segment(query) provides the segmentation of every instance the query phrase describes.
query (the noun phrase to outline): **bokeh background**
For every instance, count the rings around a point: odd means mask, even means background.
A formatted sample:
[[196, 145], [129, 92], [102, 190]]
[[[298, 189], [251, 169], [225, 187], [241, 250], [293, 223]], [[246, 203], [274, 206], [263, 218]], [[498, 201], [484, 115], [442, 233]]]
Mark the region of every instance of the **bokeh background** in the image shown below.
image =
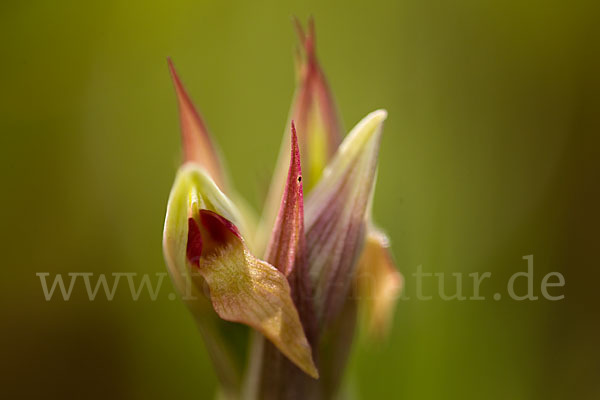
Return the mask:
[[[316, 18], [319, 56], [337, 98], [346, 129], [375, 108], [386, 107], [390, 115], [384, 133], [375, 206], [376, 219], [390, 234], [397, 263], [407, 280], [407, 295], [415, 294], [410, 276], [420, 264], [426, 272], [492, 272], [492, 278], [481, 286], [487, 301], [400, 300], [389, 341], [371, 344], [361, 334], [347, 376], [360, 399], [600, 399], [598, 209], [600, 108], [598, 11], [591, 1], [333, 1], [282, 2], [278, 1], [63, 1], [4, 2], [0, 7], [0, 86], [2, 254], [1, 377], [7, 398], [211, 398], [217, 382], [191, 317], [179, 301], [169, 301], [170, 281], [157, 301], [131, 301], [126, 290], [119, 290], [114, 301], [88, 301], [81, 285], [76, 288], [71, 301], [45, 301], [36, 272], [165, 272], [160, 241], [166, 201], [180, 157], [176, 101], [166, 66], [166, 56], [171, 56], [224, 153], [237, 188], [256, 209], [261, 205], [277, 154], [294, 86], [293, 51], [296, 41], [289, 17]], [[534, 254], [536, 295], [544, 273], [559, 270], [566, 278], [562, 302], [493, 300], [492, 293], [505, 291], [508, 276], [527, 267], [523, 255]], [[424, 290], [435, 294], [436, 281], [429, 282]]]

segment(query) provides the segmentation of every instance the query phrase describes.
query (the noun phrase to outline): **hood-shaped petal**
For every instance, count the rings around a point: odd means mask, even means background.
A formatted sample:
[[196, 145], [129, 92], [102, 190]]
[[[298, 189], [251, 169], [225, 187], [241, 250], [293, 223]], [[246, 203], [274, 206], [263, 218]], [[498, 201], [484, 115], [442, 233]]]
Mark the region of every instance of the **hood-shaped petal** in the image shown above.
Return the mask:
[[[240, 355], [245, 353], [244, 347], [247, 346], [246, 327], [222, 320], [213, 310], [209, 299], [205, 296], [203, 279], [191, 266], [187, 260], [189, 216], [200, 207], [208, 208], [233, 220], [238, 218], [236, 209], [200, 167], [193, 163], [183, 164], [178, 172], [169, 197], [163, 236], [163, 252], [168, 269], [174, 285], [196, 320], [198, 328], [202, 336], [222, 387], [228, 395], [235, 396], [240, 390], [242, 373], [245, 361]], [[231, 332], [224, 336], [222, 332]]]
[[[291, 297], [290, 288], [285, 276], [274, 267], [252, 255], [235, 223], [241, 220], [235, 207], [219, 189], [203, 169], [188, 163], [181, 168], [170, 196], [165, 226], [164, 243], [165, 256], [177, 287], [185, 289], [185, 277], [191, 277], [191, 284], [197, 293], [204, 293], [209, 297], [213, 309], [223, 320], [245, 324], [260, 332], [301, 369], [311, 376], [318, 376], [312, 357], [311, 348], [304, 333], [298, 314]], [[203, 314], [194, 313], [202, 320]]]
[[358, 263], [357, 282], [357, 295], [368, 333], [373, 337], [384, 337], [387, 333], [393, 317], [394, 309], [405, 280], [395, 266], [390, 249], [389, 239], [384, 232], [374, 227], [370, 227], [367, 234], [364, 247]]
[[379, 147], [383, 123], [387, 116], [387, 111], [379, 110], [368, 115], [349, 133], [323, 174], [322, 178], [307, 199], [305, 219], [309, 266], [314, 290], [314, 300], [318, 321], [322, 324], [333, 319], [338, 314], [346, 299], [354, 276], [358, 257], [363, 245], [369, 200], [374, 187]]
[[289, 145], [290, 141], [289, 124], [294, 121], [297, 133], [303, 171], [303, 185], [305, 193], [309, 193], [320, 177], [323, 170], [335, 153], [343, 137], [343, 130], [338, 114], [337, 107], [323, 71], [318, 62], [315, 50], [315, 34], [314, 23], [311, 17], [309, 21], [308, 33], [304, 32], [299, 22], [295, 20], [300, 46], [297, 52], [297, 84], [284, 133], [279, 155], [265, 203], [259, 228], [257, 242], [263, 246], [267, 243], [276, 218], [279, 204], [285, 184], [287, 170], [290, 160]]
[[183, 155], [183, 162], [194, 162], [205, 168], [221, 190], [226, 191], [228, 183], [221, 158], [202, 117], [195, 107], [183, 85], [170, 58], [168, 64], [177, 96], [182, 139]]
[[163, 236], [163, 249], [167, 263], [173, 279], [181, 293], [187, 293], [190, 276], [190, 269], [186, 259], [188, 232], [188, 220], [190, 216], [197, 215], [200, 208], [212, 211], [235, 223], [242, 230], [242, 234], [246, 233], [246, 228], [243, 224], [243, 220], [234, 204], [221, 191], [203, 168], [194, 163], [186, 163], [179, 169], [169, 197]]

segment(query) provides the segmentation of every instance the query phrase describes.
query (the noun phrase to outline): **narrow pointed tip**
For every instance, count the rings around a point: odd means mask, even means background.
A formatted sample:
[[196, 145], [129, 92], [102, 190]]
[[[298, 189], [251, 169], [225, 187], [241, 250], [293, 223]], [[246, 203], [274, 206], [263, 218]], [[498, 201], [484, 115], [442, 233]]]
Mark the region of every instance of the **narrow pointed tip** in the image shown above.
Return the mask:
[[298, 38], [302, 45], [304, 45], [305, 40], [306, 36], [303, 28], [301, 23], [299, 19], [296, 15], [292, 15], [292, 22], [296, 31]]
[[212, 152], [212, 146], [202, 119], [193, 104], [178, 75], [172, 60], [168, 56], [167, 62], [175, 90], [179, 107], [179, 111], [184, 158], [184, 162], [193, 161], [203, 164], [203, 159], [197, 154], [205, 147]]
[[[173, 62], [171, 58], [167, 56], [167, 62], [169, 70], [173, 83], [180, 106], [183, 112], [189, 112], [197, 114], [197, 112], [192, 104], [191, 100], [180, 79]], [[182, 125], [182, 129], [184, 128]]]
[[271, 340], [279, 349], [303, 371], [314, 379], [318, 379], [319, 374], [312, 358], [311, 344], [316, 331], [310, 284], [307, 265], [304, 230], [304, 209], [302, 176], [299, 145], [294, 121], [291, 121], [291, 152], [287, 178], [280, 201], [279, 211], [272, 232], [265, 259], [285, 276], [290, 286], [292, 299], [302, 325], [301, 329], [306, 337], [308, 352], [299, 355], [290, 354], [275, 341]]
[[295, 266], [299, 261], [295, 258], [298, 251], [304, 252], [304, 248], [298, 249], [298, 247], [303, 247], [303, 241], [299, 240], [304, 236], [303, 223], [304, 216], [303, 211], [303, 191], [301, 161], [297, 135], [294, 122], [292, 120], [291, 125], [290, 159], [287, 178], [280, 202], [279, 210], [266, 254], [266, 260], [274, 265], [287, 276], [291, 273]]
[[291, 138], [292, 143], [291, 144], [291, 151], [292, 159], [298, 159], [299, 161], [299, 150], [297, 134], [294, 122], [292, 119], [291, 126], [291, 131], [292, 135]]
[[305, 41], [304, 44], [306, 53], [310, 64], [316, 64], [316, 57], [315, 52], [316, 45], [314, 17], [311, 15], [308, 20], [307, 33], [305, 37]]
[[383, 123], [387, 117], [387, 111], [384, 109], [379, 109], [370, 113], [361, 120], [351, 131], [346, 137], [339, 147], [338, 153], [352, 153], [357, 152], [370, 138], [381, 135]]
[[374, 111], [367, 116], [367, 118], [372, 118], [374, 121], [378, 122], [382, 122], [386, 120], [388, 115], [388, 114], [387, 110], [383, 109], [379, 109]]
[[294, 120], [293, 121], [292, 119], [291, 124], [292, 135], [293, 141], [296, 136], [296, 130]]
[[176, 90], [179, 91], [181, 86], [181, 83], [178, 76], [173, 62], [170, 56], [168, 56], [167, 59], [167, 64], [173, 81], [175, 85]]
[[[379, 131], [384, 122], [387, 118], [388, 114], [385, 109], [379, 109], [370, 113], [361, 120], [352, 131], [360, 131], [359, 135], [371, 136], [374, 133]], [[350, 132], [348, 136], [351, 136], [353, 132]]]
[[291, 123], [291, 156], [290, 167], [288, 173], [294, 176], [288, 177], [288, 185], [291, 183], [290, 179], [298, 183], [296, 185], [297, 195], [301, 202], [302, 202], [303, 193], [302, 178], [301, 159], [300, 152], [296, 130], [295, 125], [293, 120]]
[[307, 368], [305, 368], [305, 372], [311, 377], [314, 379], [319, 379], [319, 373], [316, 367], [317, 366], [311, 365]]
[[308, 18], [308, 36], [310, 36], [314, 42], [315, 36], [315, 22], [314, 15], [310, 14]]
[[169, 70], [170, 75], [174, 86], [180, 107], [181, 107], [182, 96], [187, 97], [187, 95], [180, 80], [171, 57], [167, 57], [167, 63]]
[[293, 15], [292, 18], [292, 22], [296, 31], [300, 45], [310, 65], [316, 63], [315, 56], [315, 35], [314, 18], [310, 15], [308, 21], [307, 26], [307, 30], [305, 31], [302, 24], [297, 16]]
[[207, 128], [200, 114], [194, 105], [178, 75], [173, 62], [170, 57], [167, 57], [167, 62], [175, 90], [179, 107], [179, 114], [183, 153], [183, 163], [194, 162], [205, 168], [220, 188], [225, 189], [226, 184], [223, 169], [217, 151], [213, 144]]

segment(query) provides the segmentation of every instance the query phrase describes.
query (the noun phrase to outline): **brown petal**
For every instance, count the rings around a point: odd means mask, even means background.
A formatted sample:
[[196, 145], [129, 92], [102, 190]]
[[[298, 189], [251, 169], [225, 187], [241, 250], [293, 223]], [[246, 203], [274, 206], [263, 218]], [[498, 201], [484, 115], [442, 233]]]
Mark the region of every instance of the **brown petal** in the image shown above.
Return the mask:
[[312, 377], [319, 377], [312, 358], [311, 348], [306, 338], [296, 309], [292, 300], [288, 283], [284, 275], [271, 265], [253, 256], [249, 251], [239, 233], [233, 224], [216, 213], [206, 210], [199, 210], [199, 218], [198, 229], [202, 238], [201, 254], [199, 255], [198, 270], [205, 280], [210, 292], [210, 298], [214, 309], [220, 317], [228, 321], [246, 324], [260, 332], [301, 369]]

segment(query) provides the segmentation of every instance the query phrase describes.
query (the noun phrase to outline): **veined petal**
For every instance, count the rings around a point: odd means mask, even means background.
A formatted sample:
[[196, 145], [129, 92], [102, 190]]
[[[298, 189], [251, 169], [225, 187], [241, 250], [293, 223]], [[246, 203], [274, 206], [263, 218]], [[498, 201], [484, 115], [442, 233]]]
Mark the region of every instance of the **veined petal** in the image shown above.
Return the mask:
[[385, 233], [374, 227], [370, 227], [365, 240], [365, 244], [359, 260], [357, 277], [358, 298], [368, 332], [372, 337], [382, 337], [386, 335], [393, 317], [393, 312], [405, 280], [395, 266], [390, 250], [389, 240]]
[[315, 52], [315, 39], [314, 22], [310, 19], [308, 33], [304, 32], [297, 19], [295, 23], [300, 43], [300, 47], [296, 53], [296, 65], [298, 81], [278, 158], [265, 204], [258, 232], [258, 243], [265, 247], [276, 219], [279, 204], [285, 184], [287, 168], [290, 161], [289, 146], [290, 138], [289, 129], [290, 121], [294, 121], [297, 133], [302, 165], [304, 171], [303, 180], [303, 186], [306, 193], [310, 192], [320, 177], [323, 170], [334, 154], [342, 139], [343, 133], [336, 105], [325, 76], [317, 60]]
[[[271, 265], [252, 255], [234, 222], [241, 221], [234, 206], [217, 187], [204, 170], [193, 165], [185, 165], [179, 173], [169, 201], [165, 231], [165, 254], [177, 286], [181, 287], [181, 276], [192, 276], [192, 283], [197, 292], [208, 294], [214, 310], [223, 320], [245, 324], [260, 332], [291, 360], [309, 375], [318, 376], [312, 359], [311, 348], [307, 340], [291, 297], [289, 285], [284, 275]], [[196, 270], [200, 276], [195, 276]]]
[[349, 133], [323, 174], [322, 178], [307, 199], [305, 220], [309, 267], [314, 290], [314, 302], [318, 319], [321, 324], [333, 319], [338, 314], [346, 299], [354, 276], [357, 260], [363, 245], [369, 200], [374, 187], [378, 154], [383, 122], [387, 116], [387, 111], [379, 110], [368, 115]]
[[190, 231], [189, 242], [199, 242], [202, 246], [195, 246], [192, 252], [188, 254], [188, 259], [193, 262], [197, 259], [196, 264], [201, 275], [205, 279], [210, 292], [210, 298], [216, 312], [223, 319], [248, 325], [259, 331], [292, 361], [308, 374], [314, 377], [319, 376], [312, 360], [311, 349], [306, 338], [297, 312], [292, 300], [289, 286], [285, 276], [274, 267], [266, 262], [258, 259], [249, 252], [241, 236], [233, 224], [217, 214], [207, 210], [199, 210], [199, 223], [190, 217]]
[[183, 162], [194, 162], [205, 168], [221, 190], [227, 190], [226, 174], [216, 148], [211, 139], [211, 136], [200, 114], [194, 106], [179, 77], [171, 60], [168, 58], [168, 63], [171, 74], [177, 95], [182, 138], [183, 152]]

